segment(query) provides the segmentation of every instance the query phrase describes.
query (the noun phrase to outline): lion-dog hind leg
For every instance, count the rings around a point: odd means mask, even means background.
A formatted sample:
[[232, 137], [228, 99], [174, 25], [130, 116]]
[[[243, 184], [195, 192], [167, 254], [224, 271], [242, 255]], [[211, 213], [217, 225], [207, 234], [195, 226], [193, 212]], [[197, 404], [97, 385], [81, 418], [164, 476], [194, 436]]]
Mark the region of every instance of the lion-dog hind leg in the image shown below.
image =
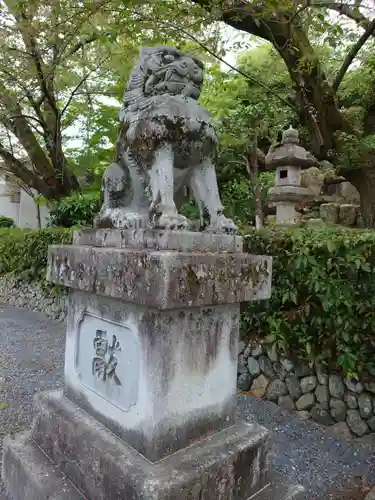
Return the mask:
[[[233, 221], [225, 217], [223, 213], [223, 206], [221, 202], [219, 193], [214, 165], [211, 159], [207, 158], [192, 171], [190, 179], [190, 186], [195, 200], [200, 210], [201, 218], [205, 230], [217, 233], [235, 233], [237, 228]], [[208, 221], [206, 222], [207, 217]]]
[[155, 151], [153, 164], [149, 171], [150, 185], [152, 196], [152, 200], [150, 208], [150, 217], [153, 227], [157, 229], [184, 229], [188, 227], [188, 222], [186, 218], [178, 213], [174, 200], [174, 158], [172, 146], [164, 144]]

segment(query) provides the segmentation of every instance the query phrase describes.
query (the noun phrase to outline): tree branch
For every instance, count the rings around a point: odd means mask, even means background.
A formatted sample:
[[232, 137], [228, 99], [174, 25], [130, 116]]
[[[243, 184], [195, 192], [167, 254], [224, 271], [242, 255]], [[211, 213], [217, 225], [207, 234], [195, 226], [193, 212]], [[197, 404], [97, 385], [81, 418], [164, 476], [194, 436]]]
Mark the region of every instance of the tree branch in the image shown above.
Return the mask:
[[0, 120], [17, 138], [26, 151], [31, 161], [37, 168], [41, 175], [48, 177], [52, 171], [52, 166], [49, 159], [39, 143], [19, 105], [0, 83], [0, 101], [4, 107], [8, 112], [6, 116], [2, 116]]
[[40, 125], [43, 126], [43, 123], [37, 118], [23, 113], [21, 114], [15, 114], [9, 115], [8, 119], [9, 118], [11, 120], [19, 118], [24, 118], [35, 121]]
[[28, 57], [32, 57], [30, 56], [33, 55], [25, 51], [15, 47], [8, 47], [7, 50], [16, 52], [20, 54], [24, 55]]
[[[270, 42], [269, 34], [260, 21], [262, 15], [263, 5], [255, 6], [255, 7], [244, 0], [237, 0], [233, 1], [226, 1], [220, 2], [220, 7], [221, 11], [220, 20], [234, 28], [249, 33], [251, 33]], [[217, 7], [217, 2], [210, 0], [190, 0], [194, 3], [204, 8], [205, 10], [210, 11], [215, 7]]]
[[105, 61], [104, 59], [97, 64], [95, 68], [91, 69], [80, 81], [73, 90], [60, 114], [60, 120], [69, 106], [74, 97], [79, 89], [84, 84], [91, 74], [95, 72]]
[[358, 7], [354, 8], [346, 3], [342, 2], [337, 2], [330, 0], [307, 0], [308, 6], [315, 7], [321, 7], [336, 11], [341, 15], [344, 15], [358, 24], [367, 29], [371, 21], [364, 15], [359, 11]]
[[160, 24], [165, 24], [169, 27], [171, 27], [177, 31], [184, 34], [196, 43], [208, 53], [216, 59], [224, 64], [234, 71], [242, 76], [246, 79], [258, 85], [264, 89], [268, 94], [271, 94], [278, 98], [283, 104], [291, 108], [296, 111], [296, 108], [292, 102], [286, 99], [264, 83], [257, 78], [252, 77], [248, 74], [240, 69], [234, 66], [218, 55], [212, 50], [193, 35], [187, 31], [183, 29], [180, 25], [174, 27], [170, 22], [166, 23], [159, 21]]
[[14, 83], [24, 92], [25, 96], [28, 100], [34, 111], [41, 125], [45, 128], [47, 128], [47, 125], [42, 114], [40, 106], [41, 106], [41, 102], [37, 102], [31, 92], [28, 86], [22, 81], [16, 78], [15, 74], [11, 72], [4, 68], [1, 68], [1, 72], [8, 76], [10, 83]]
[[15, 155], [14, 154], [14, 150], [12, 142], [11, 137], [10, 131], [6, 128], [5, 130], [6, 130], [7, 137], [10, 150], [11, 154]]
[[346, 57], [342, 65], [333, 82], [332, 87], [335, 92], [336, 92], [340, 85], [348, 69], [362, 47], [366, 42], [375, 32], [375, 18], [369, 24], [365, 31], [355, 44], [354, 44], [349, 52]]
[[39, 177], [26, 167], [23, 161], [17, 158], [11, 153], [0, 143], [0, 155], [3, 159], [6, 167], [6, 170], [13, 174], [17, 177], [24, 183], [28, 186], [47, 196], [49, 192], [49, 188], [42, 178]]
[[47, 83], [47, 78], [50, 83], [51, 81], [51, 75], [45, 76], [43, 69], [43, 61], [36, 44], [36, 42], [31, 36], [30, 41], [32, 48], [32, 54], [37, 72], [37, 74], [42, 92], [45, 98], [48, 102], [51, 108], [56, 116], [58, 115], [58, 109], [56, 103], [55, 97], [51, 91]]
[[47, 101], [53, 113], [58, 117], [58, 110], [55, 97], [52, 89], [50, 88], [52, 83], [53, 71], [46, 75], [44, 73], [44, 63], [43, 58], [39, 50], [38, 44], [33, 32], [32, 20], [28, 16], [25, 10], [18, 8], [15, 9], [14, 5], [8, 0], [6, 2], [7, 6], [14, 17], [26, 48], [29, 52], [35, 66], [37, 78], [43, 95]]
[[[84, 14], [82, 20], [76, 25], [74, 30], [64, 41], [65, 43], [63, 49], [59, 51], [59, 53], [55, 60], [60, 59], [63, 53], [75, 35], [79, 35], [81, 25], [89, 20], [91, 16], [103, 8], [107, 4], [112, 0], [101, 0], [97, 3], [92, 5], [91, 10], [87, 10], [87, 6], [80, 12]], [[67, 57], [73, 55], [85, 46], [97, 40], [103, 36], [109, 36], [113, 33], [107, 32], [100, 33], [98, 32], [83, 40], [81, 40], [74, 45], [70, 50], [67, 55]], [[65, 23], [71, 19], [69, 16], [62, 21]], [[58, 28], [58, 24], [54, 26]], [[77, 14], [75, 17], [78, 17], [78, 12]]]
[[86, 39], [78, 42], [74, 45], [68, 53], [68, 56], [71, 56], [87, 45], [88, 45], [96, 41], [103, 36], [109, 35], [111, 33], [107, 32], [105, 33], [98, 33], [94, 34]]

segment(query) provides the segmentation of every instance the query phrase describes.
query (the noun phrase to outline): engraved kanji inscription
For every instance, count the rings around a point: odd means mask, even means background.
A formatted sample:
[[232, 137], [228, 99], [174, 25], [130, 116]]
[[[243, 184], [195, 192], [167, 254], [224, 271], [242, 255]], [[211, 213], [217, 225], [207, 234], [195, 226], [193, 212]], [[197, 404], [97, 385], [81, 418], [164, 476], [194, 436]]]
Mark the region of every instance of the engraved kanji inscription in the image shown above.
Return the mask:
[[104, 400], [124, 412], [128, 412], [137, 404], [139, 396], [142, 354], [137, 329], [135, 325], [130, 326], [85, 312], [80, 319], [74, 357], [75, 371], [83, 392], [97, 411], [102, 412]]
[[111, 344], [107, 338], [107, 331], [98, 329], [97, 328], [93, 343], [95, 354], [92, 361], [92, 372], [98, 379], [111, 382], [118, 386], [122, 386], [122, 383], [117, 375], [116, 370], [118, 363], [118, 359], [115, 353], [121, 350], [120, 344], [117, 339], [116, 335], [112, 335]]

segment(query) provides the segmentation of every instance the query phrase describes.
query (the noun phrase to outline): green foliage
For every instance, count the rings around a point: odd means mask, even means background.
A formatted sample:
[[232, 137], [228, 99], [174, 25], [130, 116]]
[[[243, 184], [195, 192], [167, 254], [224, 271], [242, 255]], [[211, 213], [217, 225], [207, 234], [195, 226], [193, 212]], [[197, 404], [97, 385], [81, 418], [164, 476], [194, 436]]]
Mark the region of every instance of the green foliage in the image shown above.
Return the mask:
[[[76, 174], [85, 178], [90, 177], [89, 185], [85, 186], [83, 181], [84, 190], [99, 190], [102, 176], [106, 168], [111, 162], [115, 160], [115, 144], [118, 133], [118, 111], [120, 108], [120, 102], [110, 106], [102, 102], [98, 99], [95, 105], [95, 111], [89, 108], [86, 112], [87, 118], [86, 129], [82, 138], [82, 143], [78, 147], [67, 150], [67, 154]], [[71, 113], [77, 113], [76, 107], [71, 105]]]
[[100, 197], [99, 192], [93, 192], [82, 195], [75, 195], [67, 197], [60, 201], [55, 203], [51, 209], [48, 222], [48, 226], [56, 226], [69, 228], [75, 226], [92, 226], [95, 215], [100, 211]]
[[372, 41], [368, 43], [368, 49], [362, 48], [360, 63], [355, 69], [347, 72], [338, 92], [338, 96], [341, 104], [348, 108], [356, 106], [366, 109], [373, 102], [374, 94], [373, 84], [375, 76], [375, 57], [374, 52], [375, 46], [375, 42]]
[[24, 230], [18, 228], [14, 229], [0, 229], [0, 276], [10, 274], [20, 280], [30, 282], [35, 281], [44, 282], [46, 273], [48, 250], [49, 246], [55, 244], [70, 244], [72, 241], [72, 234], [71, 230], [54, 228], [37, 230], [29, 229]]
[[188, 202], [183, 203], [181, 207], [180, 212], [182, 214], [190, 220], [193, 221], [199, 221], [200, 217], [199, 209], [194, 201], [186, 201]]
[[0, 228], [8, 228], [15, 227], [14, 219], [3, 216], [0, 216]]
[[[279, 133], [291, 123], [296, 117], [294, 112], [285, 102], [293, 97], [293, 90], [287, 70], [281, 58], [271, 46], [265, 43], [242, 54], [238, 59], [237, 65], [249, 78], [237, 74], [233, 72], [224, 72], [217, 65], [209, 68], [205, 85], [201, 100], [202, 104], [207, 107], [213, 116], [220, 133], [222, 154], [228, 153], [228, 149], [237, 157], [245, 152], [257, 134], [259, 141], [265, 144], [267, 150], [271, 142], [275, 141]], [[228, 158], [223, 158], [223, 166]], [[266, 83], [266, 87], [259, 82]]]
[[[252, 225], [255, 215], [256, 208], [254, 194], [254, 187], [248, 178], [237, 176], [231, 180], [221, 184], [220, 189], [221, 199], [224, 206], [225, 215], [233, 219], [239, 227], [245, 228]], [[259, 174], [258, 181], [260, 184], [262, 201], [264, 201], [270, 187], [274, 185], [275, 176], [273, 172], [263, 172]], [[199, 211], [194, 201], [188, 201], [182, 205], [180, 212], [190, 220], [195, 221], [199, 220]]]
[[[220, 139], [220, 150], [218, 159], [217, 172], [219, 187], [226, 214], [240, 225], [249, 224], [253, 220], [255, 210], [254, 187], [251, 183], [246, 167], [246, 158], [256, 136], [259, 149], [266, 153], [271, 143], [275, 141], [280, 133], [296, 119], [294, 111], [282, 101], [292, 99], [293, 90], [287, 70], [281, 58], [272, 47], [271, 44], [265, 43], [241, 54], [236, 64], [249, 78], [232, 72], [225, 72], [217, 64], [207, 68], [207, 76], [201, 102], [210, 111], [216, 124]], [[270, 186], [274, 183], [274, 173], [260, 173], [261, 193], [263, 200]], [[267, 82], [268, 92], [259, 82]]]
[[[256, 205], [255, 207], [254, 187], [248, 178], [234, 177], [233, 180], [227, 182], [221, 186], [221, 195], [223, 204], [225, 208], [225, 214], [236, 222], [240, 226], [246, 226], [251, 225], [255, 215]], [[272, 172], [264, 172], [259, 174], [258, 182], [260, 183], [261, 193], [261, 199], [265, 201], [269, 188], [274, 185], [275, 179], [275, 174]]]
[[352, 376], [364, 370], [371, 371], [375, 348], [375, 232], [359, 230], [317, 229], [298, 229], [290, 230], [273, 229], [257, 231], [246, 236], [247, 250], [254, 254], [264, 254], [274, 256], [273, 264], [272, 295], [269, 301], [249, 304], [243, 315], [243, 331], [255, 337], [265, 338], [283, 352], [296, 355], [308, 360], [319, 360], [335, 367], [341, 367], [347, 375]]

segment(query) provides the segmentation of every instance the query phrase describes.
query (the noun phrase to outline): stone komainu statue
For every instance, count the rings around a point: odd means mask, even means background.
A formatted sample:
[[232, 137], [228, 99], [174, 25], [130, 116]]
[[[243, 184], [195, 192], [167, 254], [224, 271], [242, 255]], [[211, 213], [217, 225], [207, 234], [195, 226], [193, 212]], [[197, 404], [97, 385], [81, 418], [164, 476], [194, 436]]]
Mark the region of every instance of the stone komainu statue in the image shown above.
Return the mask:
[[184, 229], [189, 227], [189, 221], [177, 211], [184, 196], [185, 186], [189, 188], [200, 210], [201, 221], [205, 221], [205, 229], [214, 232], [236, 232], [236, 225], [224, 216], [219, 194], [215, 170], [218, 140], [212, 121], [208, 113], [198, 102], [203, 81], [203, 63], [194, 56], [183, 54], [171, 47], [158, 46], [142, 49], [139, 60], [133, 70], [125, 91], [123, 105], [120, 112], [120, 130], [117, 142], [117, 161], [108, 167], [103, 177], [102, 190], [103, 204], [96, 222], [97, 227], [131, 228], [151, 226], [162, 229]]

